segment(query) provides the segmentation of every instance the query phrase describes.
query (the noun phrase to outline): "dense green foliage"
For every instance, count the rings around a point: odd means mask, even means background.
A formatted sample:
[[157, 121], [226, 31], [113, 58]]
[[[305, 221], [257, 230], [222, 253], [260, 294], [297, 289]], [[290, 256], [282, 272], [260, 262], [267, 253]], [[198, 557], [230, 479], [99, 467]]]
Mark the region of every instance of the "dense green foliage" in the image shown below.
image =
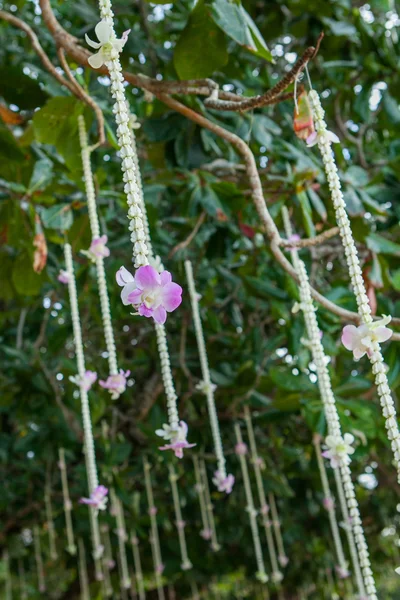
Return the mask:
[[[107, 78], [71, 63], [75, 76], [104, 109], [108, 143], [92, 155], [103, 231], [108, 234], [111, 253], [106, 265], [120, 366], [132, 371], [131, 387], [114, 403], [98, 385], [90, 395], [101, 481], [113, 485], [124, 503], [128, 528], [135, 525], [140, 536], [144, 571], [151, 588], [152, 566], [148, 539], [149, 527], [143, 483], [142, 458], [146, 452], [152, 464], [166, 582], [174, 582], [178, 598], [188, 597], [192, 577], [205, 589], [214, 576], [223, 597], [239, 597], [236, 586], [252, 583], [256, 570], [238, 461], [234, 453], [233, 423], [247, 403], [252, 409], [260, 452], [265, 462], [265, 489], [277, 494], [286, 549], [290, 559], [283, 586], [287, 598], [297, 598], [300, 588], [316, 585], [312, 598], [321, 598], [327, 585], [325, 571], [334, 567], [333, 548], [312, 446], [313, 432], [326, 430], [309, 350], [300, 343], [305, 331], [301, 314], [290, 313], [297, 296], [295, 284], [279, 267], [260, 238], [261, 229], [240, 159], [229, 144], [134, 88], [128, 88], [128, 96], [142, 126], [137, 135], [154, 248], [185, 289], [184, 259], [189, 257], [194, 263], [220, 419], [230, 469], [238, 478], [231, 497], [212, 492], [222, 550], [214, 555], [199, 536], [200, 516], [190, 453], [179, 464], [179, 482], [193, 571], [182, 574], [166, 464], [172, 457], [160, 454], [154, 430], [166, 420], [154, 330], [149, 320], [133, 315], [121, 304], [114, 273], [122, 265], [131, 266], [131, 246]], [[88, 510], [76, 503], [86, 491], [79, 398], [69, 376], [76, 373], [67, 290], [56, 279], [63, 262], [62, 245], [66, 237], [73, 245], [87, 365], [105, 379], [108, 373], [94, 269], [79, 252], [91, 244], [77, 134], [77, 116], [84, 112], [94, 143], [97, 129], [90, 110], [61, 87], [43, 67], [22, 31], [0, 22], [1, 87], [0, 162], [2, 375], [0, 381], [1, 545], [10, 551], [13, 581], [17, 587], [17, 558], [24, 557], [30, 600], [38, 597], [31, 545], [22, 543], [21, 531], [45, 520], [43, 497], [46, 479], [51, 481], [60, 558], [54, 565], [47, 554], [47, 536], [42, 531], [49, 598], [75, 598], [78, 594], [76, 559], [64, 552], [64, 521], [57, 455], [60, 445], [67, 451], [75, 531], [89, 542]], [[245, 9], [226, 0], [199, 0], [195, 8], [182, 0], [170, 4], [120, 1], [115, 2], [117, 32], [133, 28], [121, 59], [127, 69], [164, 80], [212, 76], [225, 89], [252, 95], [269, 89], [322, 30], [326, 33], [318, 56], [310, 65], [311, 80], [324, 99], [329, 125], [343, 141], [335, 150], [368, 288], [378, 314], [400, 315], [400, 283], [398, 225], [400, 214], [400, 107], [399, 45], [391, 0], [373, 0], [369, 6], [344, 0], [245, 1]], [[353, 431], [360, 441], [352, 464], [381, 599], [397, 598], [395, 573], [398, 488], [368, 360], [356, 364], [340, 344], [341, 321], [320, 307], [318, 316], [344, 431]], [[293, 101], [243, 114], [207, 110], [198, 96], [187, 96], [181, 101], [248, 141], [259, 165], [267, 205], [281, 229], [280, 208], [286, 204], [301, 237], [313, 236], [335, 224], [319, 156], [293, 135]], [[192, 441], [214, 471], [211, 437], [204, 397], [195, 390], [201, 374], [187, 293], [181, 306], [166, 322], [182, 417], [188, 422]], [[342, 307], [355, 310], [340, 242], [337, 237], [310, 251], [303, 251], [315, 287]], [[60, 23], [80, 40], [98, 23], [98, 9], [92, 0], [52, 2]], [[58, 64], [54, 42], [41, 19], [38, 3], [19, 0], [2, 6], [32, 25], [54, 64]], [[32, 270], [36, 214], [40, 215], [49, 250], [47, 266], [39, 276]], [[394, 393], [400, 388], [400, 368], [396, 341], [383, 347]], [[191, 233], [203, 211], [206, 216], [190, 246], [170, 252]], [[100, 598], [100, 585], [92, 580], [92, 598]]]

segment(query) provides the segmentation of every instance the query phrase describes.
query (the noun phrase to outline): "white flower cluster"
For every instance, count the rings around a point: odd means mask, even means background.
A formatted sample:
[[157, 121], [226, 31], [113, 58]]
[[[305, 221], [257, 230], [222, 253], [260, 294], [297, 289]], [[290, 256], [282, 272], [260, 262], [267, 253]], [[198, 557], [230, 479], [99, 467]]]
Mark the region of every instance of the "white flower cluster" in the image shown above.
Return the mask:
[[[318, 384], [328, 428], [328, 433], [332, 441], [343, 440], [340, 423], [324, 351], [313, 302], [307, 273], [304, 263], [299, 257], [297, 250], [291, 250], [292, 261], [299, 278], [299, 291], [306, 328], [314, 363], [315, 363], [318, 380]], [[368, 600], [377, 600], [376, 591], [368, 554], [368, 548], [366, 542], [352, 480], [348, 464], [343, 464], [347, 461], [340, 461], [340, 471], [346, 496], [348, 510], [350, 514], [352, 530], [357, 546], [358, 556], [363, 575], [360, 592], [361, 593], [365, 582], [365, 588], [370, 590]], [[292, 234], [287, 211], [283, 211], [283, 215], [287, 238]], [[339, 469], [334, 469], [335, 473], [339, 473]], [[345, 449], [349, 449], [347, 443]], [[351, 441], [348, 437], [346, 442]]]
[[200, 315], [198, 294], [196, 292], [191, 261], [187, 260], [184, 262], [190, 298], [196, 338], [199, 355], [202, 374], [202, 381], [198, 388], [206, 395], [209, 416], [214, 446], [214, 451], [216, 456], [219, 476], [219, 480], [223, 482], [227, 477], [224, 454], [217, 413], [215, 402], [214, 393], [216, 386], [212, 383], [210, 373], [204, 335]]
[[[263, 583], [268, 582], [268, 576], [266, 572], [259, 532], [257, 520], [257, 512], [255, 509], [247, 463], [246, 454], [238, 454], [241, 467], [242, 474], [245, 491], [247, 505], [246, 510], [248, 512], [257, 566], [257, 571], [256, 575], [257, 579]], [[236, 422], [235, 427], [235, 433], [237, 445], [242, 445], [243, 441], [240, 429], [240, 425]]]
[[[97, 256], [95, 260], [96, 266], [98, 284], [100, 303], [104, 333], [107, 349], [110, 375], [118, 375], [118, 368], [116, 350], [111, 318], [110, 306], [104, 267], [104, 256]], [[100, 229], [97, 211], [96, 198], [90, 159], [90, 149], [87, 138], [84, 118], [81, 114], [78, 119], [80, 143], [88, 210], [89, 220], [91, 229], [92, 239], [96, 239], [100, 238]]]
[[[337, 169], [331, 147], [331, 141], [327, 133], [327, 128], [324, 119], [325, 114], [316, 90], [312, 90], [309, 95], [316, 129], [318, 133], [318, 146], [322, 156], [335, 211], [336, 219], [340, 232], [350, 276], [358, 307], [359, 314], [363, 323], [368, 324], [372, 322], [371, 310], [364, 283], [357, 250], [352, 234], [350, 222], [347, 213]], [[399, 483], [400, 481], [400, 434], [396, 419], [396, 411], [383, 364], [383, 358], [378, 340], [373, 340], [370, 348], [369, 357], [374, 375], [383, 415], [386, 420], [387, 435], [390, 441], [397, 468]]]

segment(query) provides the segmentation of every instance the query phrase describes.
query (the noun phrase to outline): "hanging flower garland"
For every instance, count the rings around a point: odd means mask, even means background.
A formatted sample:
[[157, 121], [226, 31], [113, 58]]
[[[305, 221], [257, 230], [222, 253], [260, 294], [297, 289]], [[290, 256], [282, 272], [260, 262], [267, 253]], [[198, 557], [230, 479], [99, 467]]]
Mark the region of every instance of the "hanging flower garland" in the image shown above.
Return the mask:
[[78, 568], [80, 585], [81, 595], [81, 600], [90, 600], [90, 596], [89, 583], [87, 569], [86, 558], [86, 554], [84, 544], [82, 538], [78, 538], [78, 553], [79, 559]]
[[110, 572], [114, 569], [115, 565], [115, 561], [113, 560], [112, 551], [109, 528], [107, 524], [103, 524], [101, 527], [101, 533], [103, 544], [104, 549], [103, 556], [103, 564], [104, 586], [104, 590], [106, 597], [111, 597], [114, 593], [111, 581]]
[[349, 577], [348, 564], [345, 558], [342, 542], [336, 517], [335, 502], [330, 489], [326, 471], [321, 451], [320, 440], [320, 436], [316, 433], [313, 439], [322, 486], [324, 496], [323, 501], [323, 505], [328, 514], [332, 535], [334, 543], [337, 561], [336, 570], [339, 578], [344, 578]]
[[108, 236], [101, 236], [97, 208], [96, 198], [90, 158], [92, 149], [89, 147], [84, 118], [81, 114], [78, 119], [79, 135], [84, 178], [92, 240], [89, 250], [84, 252], [95, 263], [96, 267], [101, 311], [109, 365], [109, 377], [104, 381], [100, 380], [100, 385], [109, 391], [113, 400], [117, 399], [126, 389], [126, 380], [130, 373], [129, 371], [118, 370], [116, 349], [112, 325], [109, 300], [104, 265], [104, 258], [108, 257], [110, 252], [106, 245]]
[[278, 550], [278, 561], [282, 568], [286, 567], [289, 561], [289, 559], [286, 554], [283, 542], [282, 534], [281, 529], [281, 525], [276, 502], [274, 494], [269, 493], [268, 498], [269, 505], [271, 512], [272, 521], [271, 521], [275, 537]]
[[139, 540], [134, 530], [132, 530], [130, 538], [131, 542], [133, 558], [134, 559], [135, 579], [139, 596], [139, 600], [145, 600], [145, 592], [143, 575], [139, 547]]
[[[321, 335], [316, 317], [314, 304], [311, 295], [307, 273], [304, 263], [299, 257], [296, 249], [292, 247], [291, 252], [292, 261], [299, 278], [300, 308], [303, 312], [308, 338], [308, 342], [316, 368], [318, 384], [328, 429], [326, 457], [330, 459], [332, 467], [339, 472], [344, 487], [349, 515], [351, 519], [351, 525], [356, 543], [359, 560], [363, 576], [363, 581], [369, 600], [377, 600], [376, 589], [370, 562], [368, 548], [363, 528], [353, 483], [351, 477], [351, 472], [349, 468], [350, 454], [354, 451], [349, 443], [353, 437], [343, 437], [325, 355], [321, 340]], [[285, 207], [282, 212], [287, 238], [290, 239], [292, 232], [287, 210]], [[359, 590], [362, 596], [362, 589]]]
[[87, 44], [99, 51], [89, 58], [89, 64], [96, 69], [105, 64], [109, 70], [111, 82], [111, 92], [115, 102], [113, 109], [117, 125], [117, 136], [122, 160], [121, 164], [125, 186], [124, 190], [127, 196], [129, 225], [133, 247], [134, 265], [137, 270], [133, 277], [123, 266], [117, 274], [117, 283], [123, 288], [121, 297], [124, 304], [133, 306], [137, 313], [155, 321], [158, 347], [161, 363], [161, 369], [167, 400], [168, 424], [158, 431], [168, 443], [159, 449], [166, 450], [172, 449], [180, 459], [183, 455], [183, 449], [193, 447], [186, 441], [187, 425], [178, 418], [177, 399], [174, 387], [164, 324], [168, 313], [176, 309], [181, 303], [182, 288], [172, 281], [171, 273], [164, 271], [160, 273], [155, 267], [149, 264], [152, 253], [150, 246], [149, 230], [144, 213], [143, 193], [139, 176], [138, 161], [133, 131], [129, 128], [132, 123], [124, 89], [122, 72], [119, 56], [126, 42], [129, 31], [124, 33], [121, 39], [117, 39], [114, 30], [111, 4], [110, 0], [100, 0], [99, 4], [102, 21], [94, 29], [100, 42], [93, 42], [86, 36]]
[[196, 291], [191, 261], [185, 260], [185, 267], [191, 304], [197, 344], [199, 353], [203, 381], [196, 387], [206, 396], [209, 416], [214, 446], [214, 450], [217, 460], [217, 470], [214, 474], [213, 482], [219, 491], [227, 494], [231, 493], [235, 479], [233, 475], [226, 472], [226, 461], [224, 455], [214, 395], [216, 387], [211, 380], [206, 348], [199, 307], [199, 296]]
[[131, 586], [131, 581], [128, 568], [126, 549], [125, 545], [128, 539], [126, 531], [123, 509], [120, 499], [116, 495], [114, 489], [111, 489], [111, 513], [115, 516], [117, 527], [116, 533], [118, 538], [119, 566], [120, 564], [120, 584], [122, 589], [128, 590]]
[[269, 554], [272, 568], [271, 579], [273, 582], [278, 583], [282, 581], [283, 575], [279, 569], [275, 546], [272, 534], [271, 527], [272, 524], [268, 517], [268, 515], [270, 508], [267, 503], [264, 488], [261, 470], [263, 465], [263, 461], [258, 455], [255, 437], [249, 408], [246, 405], [245, 410], [245, 419], [250, 446], [251, 456], [251, 461], [255, 472], [257, 489], [259, 499], [260, 507], [259, 511], [261, 515], [266, 537]]
[[182, 515], [177, 482], [178, 478], [175, 472], [173, 465], [169, 462], [168, 466], [169, 470], [169, 477], [171, 485], [176, 522], [176, 526], [178, 533], [179, 542], [182, 562], [181, 565], [181, 569], [185, 571], [190, 570], [193, 566], [188, 555], [185, 531], [186, 522], [183, 520]]
[[211, 528], [209, 524], [204, 488], [204, 484], [202, 482], [202, 478], [200, 470], [199, 461], [198, 457], [195, 455], [193, 455], [193, 461], [196, 484], [195, 485], [195, 489], [199, 499], [202, 527], [200, 531], [200, 536], [206, 540], [210, 540], [212, 536], [212, 532]]
[[84, 446], [86, 470], [88, 482], [89, 498], [81, 498], [80, 502], [89, 506], [90, 510], [90, 519], [92, 535], [93, 555], [95, 562], [97, 579], [101, 580], [103, 578], [100, 560], [103, 550], [101, 543], [98, 521], [98, 511], [106, 509], [108, 489], [98, 483], [98, 479], [94, 444], [88, 396], [88, 391], [97, 375], [90, 371], [86, 371], [85, 366], [81, 328], [79, 314], [76, 285], [72, 257], [72, 252], [70, 244], [66, 243], [64, 247], [66, 270], [68, 277], [68, 284], [74, 340], [78, 374], [73, 380], [79, 387], [81, 403], [82, 418], [84, 431]]
[[155, 574], [157, 587], [160, 600], [165, 597], [164, 595], [161, 577], [165, 567], [162, 561], [159, 537], [157, 521], [156, 516], [158, 511], [154, 503], [154, 499], [150, 473], [151, 467], [146, 457], [143, 461], [144, 467], [145, 483], [147, 499], [149, 508], [148, 511], [150, 517], [151, 529], [151, 541], [154, 563]]
[[65, 459], [65, 452], [63, 448], [59, 448], [59, 461], [58, 465], [60, 470], [61, 476], [63, 499], [63, 504], [65, 517], [67, 537], [67, 551], [72, 555], [76, 555], [76, 548], [71, 514], [72, 510], [72, 503], [70, 499], [68, 481], [66, 464]]
[[379, 321], [374, 322], [371, 313], [371, 309], [365, 287], [357, 249], [353, 238], [350, 221], [347, 214], [337, 167], [331, 146], [332, 142], [339, 142], [338, 138], [328, 130], [324, 117], [325, 113], [321, 105], [320, 98], [315, 90], [311, 90], [309, 94], [316, 131], [308, 139], [308, 145], [317, 144], [322, 157], [341, 238], [351, 281], [356, 299], [361, 322], [360, 326], [348, 325], [343, 329], [342, 342], [347, 349], [353, 352], [354, 359], [358, 360], [366, 353], [371, 363], [384, 418], [388, 436], [394, 456], [400, 483], [400, 434], [396, 418], [396, 412], [388, 382], [383, 358], [379, 344], [389, 339], [393, 332], [385, 326], [392, 320], [390, 316], [385, 316]]
[[247, 505], [246, 510], [248, 512], [250, 523], [257, 566], [258, 570], [256, 574], [257, 579], [262, 583], [268, 583], [268, 576], [266, 572], [260, 539], [257, 521], [257, 512], [255, 509], [246, 459], [247, 447], [243, 441], [239, 424], [235, 423], [235, 432], [237, 443], [235, 447], [235, 452], [239, 458], [241, 468], [245, 491]]
[[44, 593], [46, 590], [46, 584], [44, 570], [42, 554], [40, 538], [40, 531], [38, 525], [34, 525], [33, 529], [34, 545], [35, 558], [36, 566], [38, 581], [38, 586], [39, 592]]
[[[211, 549], [215, 552], [219, 551], [221, 547], [218, 541], [217, 536], [214, 514], [214, 508], [212, 503], [211, 498], [206, 467], [204, 460], [200, 460], [200, 468], [201, 484], [203, 488], [204, 494], [205, 503], [207, 515], [207, 519], [209, 526], [209, 531], [211, 542]], [[206, 539], [204, 535], [202, 536]]]

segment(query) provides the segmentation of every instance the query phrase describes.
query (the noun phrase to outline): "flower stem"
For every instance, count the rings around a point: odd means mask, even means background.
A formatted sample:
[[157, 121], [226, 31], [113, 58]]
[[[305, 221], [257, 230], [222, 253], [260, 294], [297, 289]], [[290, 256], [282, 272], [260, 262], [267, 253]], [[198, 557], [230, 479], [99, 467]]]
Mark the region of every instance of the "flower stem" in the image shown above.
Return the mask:
[[70, 499], [66, 465], [65, 460], [65, 452], [63, 448], [59, 448], [59, 468], [61, 473], [62, 489], [63, 493], [64, 509], [67, 537], [68, 546], [67, 547], [68, 552], [72, 555], [76, 555], [76, 550], [73, 527], [71, 514], [72, 508], [72, 504]]
[[192, 568], [192, 565], [188, 555], [185, 532], [180, 503], [177, 482], [177, 476], [173, 466], [170, 462], [168, 465], [169, 471], [169, 476], [173, 498], [174, 509], [176, 521], [182, 562], [181, 567], [184, 570], [188, 570]]

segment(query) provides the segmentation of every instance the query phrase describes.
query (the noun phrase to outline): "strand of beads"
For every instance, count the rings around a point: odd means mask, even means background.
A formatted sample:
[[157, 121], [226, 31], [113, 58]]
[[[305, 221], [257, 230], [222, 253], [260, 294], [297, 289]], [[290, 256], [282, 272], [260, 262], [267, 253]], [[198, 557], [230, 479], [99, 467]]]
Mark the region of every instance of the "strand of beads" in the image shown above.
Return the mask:
[[263, 462], [261, 458], [258, 455], [255, 437], [252, 422], [251, 415], [248, 407], [246, 405], [245, 410], [245, 419], [250, 446], [251, 458], [256, 478], [256, 483], [260, 506], [260, 513], [262, 517], [262, 522], [264, 527], [267, 543], [272, 569], [271, 578], [273, 582], [278, 583], [283, 580], [283, 576], [279, 569], [277, 557], [271, 529], [271, 522], [268, 517], [269, 507], [267, 503], [264, 488], [261, 470]]
[[336, 517], [335, 502], [330, 489], [327, 475], [323, 458], [321, 453], [320, 438], [319, 434], [315, 434], [313, 439], [322, 486], [324, 496], [323, 505], [328, 514], [335, 550], [338, 563], [336, 569], [340, 577], [343, 578], [348, 576], [348, 564], [345, 558], [342, 542]]
[[84, 545], [83, 541], [80, 537], [78, 541], [79, 569], [78, 567], [81, 593], [81, 600], [90, 600], [90, 596], [88, 576], [87, 569], [86, 558], [86, 554]]
[[113, 559], [109, 528], [107, 524], [103, 524], [101, 527], [101, 535], [104, 549], [103, 556], [103, 565], [104, 585], [104, 589], [106, 597], [111, 597], [114, 593], [111, 580], [110, 573], [115, 566], [115, 563]]
[[197, 387], [206, 397], [215, 453], [217, 460], [217, 470], [214, 474], [213, 482], [220, 492], [231, 493], [234, 482], [234, 476], [226, 473], [226, 461], [224, 455], [214, 395], [216, 387], [211, 380], [206, 348], [199, 307], [199, 301], [200, 297], [195, 288], [192, 264], [189, 260], [185, 260], [185, 267], [191, 304], [197, 344], [199, 355], [202, 374], [202, 381]]
[[[340, 469], [343, 483], [346, 477], [345, 493], [347, 505], [351, 521], [352, 529], [357, 547], [358, 556], [363, 576], [363, 586], [367, 590], [369, 600], [377, 600], [376, 589], [369, 560], [368, 547], [366, 542], [358, 505], [353, 484], [348, 466], [350, 459], [349, 454], [354, 452], [349, 442], [353, 441], [353, 436], [346, 434], [342, 437], [340, 422], [332, 387], [326, 359], [321, 340], [321, 335], [316, 317], [314, 304], [311, 295], [307, 272], [304, 263], [299, 257], [296, 249], [292, 247], [291, 252], [292, 261], [299, 278], [300, 307], [303, 313], [310, 347], [318, 379], [318, 385], [323, 406], [329, 434], [326, 439], [329, 450], [326, 454], [331, 460], [331, 466], [335, 469]], [[285, 208], [282, 212], [287, 238], [291, 239], [292, 231], [287, 210]], [[363, 595], [361, 588], [359, 593]]]
[[10, 568], [10, 559], [9, 555], [8, 550], [4, 550], [3, 554], [4, 568], [5, 590], [5, 600], [12, 600], [12, 584]]
[[247, 451], [247, 447], [244, 443], [241, 434], [240, 425], [236, 422], [235, 427], [236, 442], [235, 451], [239, 458], [241, 468], [245, 491], [247, 505], [246, 509], [248, 513], [252, 535], [256, 561], [258, 570], [256, 576], [261, 583], [266, 583], [268, 580], [268, 576], [266, 572], [260, 539], [257, 521], [257, 511], [255, 510], [249, 475], [246, 457]]
[[132, 552], [133, 556], [135, 572], [135, 579], [137, 587], [139, 594], [139, 600], [145, 600], [146, 595], [145, 594], [144, 582], [140, 556], [139, 545], [139, 540], [134, 530], [132, 530], [130, 539], [131, 539]]
[[217, 536], [215, 520], [214, 515], [214, 508], [212, 503], [208, 480], [207, 472], [204, 460], [201, 460], [200, 465], [200, 472], [202, 484], [204, 492], [204, 496], [207, 514], [207, 520], [209, 524], [210, 537], [211, 541], [211, 549], [215, 552], [219, 551], [221, 547], [218, 541]]
[[169, 477], [171, 485], [176, 523], [178, 534], [181, 556], [182, 561], [181, 565], [181, 569], [185, 571], [190, 570], [193, 566], [188, 556], [185, 532], [185, 526], [186, 524], [182, 517], [178, 488], [177, 483], [178, 477], [172, 464], [170, 462], [168, 466], [169, 470]]
[[92, 237], [92, 242], [90, 248], [86, 253], [95, 262], [104, 334], [108, 354], [109, 376], [106, 381], [100, 381], [100, 385], [109, 390], [113, 401], [126, 389], [126, 378], [130, 373], [122, 370], [118, 371], [117, 356], [111, 317], [110, 305], [104, 266], [104, 258], [110, 254], [106, 245], [107, 237], [101, 235], [97, 209], [96, 197], [90, 158], [92, 150], [88, 143], [88, 138], [84, 118], [81, 114], [78, 118], [80, 144], [89, 219]]
[[149, 512], [151, 527], [151, 542], [154, 562], [156, 581], [159, 598], [159, 600], [165, 600], [165, 597], [161, 579], [164, 568], [162, 561], [159, 537], [156, 515], [157, 513], [157, 509], [154, 503], [154, 499], [152, 487], [150, 471], [151, 468], [146, 457], [143, 461], [144, 467], [145, 483], [147, 499], [149, 508]]
[[118, 541], [119, 561], [121, 574], [120, 581], [121, 588], [126, 590], [130, 588], [131, 584], [128, 567], [126, 551], [126, 547], [125, 545], [128, 538], [126, 531], [123, 509], [120, 500], [116, 495], [114, 489], [111, 489], [111, 500], [112, 506], [111, 510], [113, 515], [115, 516], [117, 527], [116, 534], [117, 532]]
[[85, 369], [85, 364], [81, 328], [79, 314], [76, 284], [72, 258], [72, 252], [70, 244], [66, 243], [64, 247], [64, 251], [72, 321], [74, 341], [78, 375], [74, 380], [79, 386], [84, 434], [84, 450], [89, 492], [89, 498], [84, 498], [80, 500], [89, 506], [89, 511], [91, 528], [93, 552], [96, 570], [96, 578], [101, 581], [103, 577], [100, 559], [102, 555], [103, 548], [101, 544], [98, 520], [98, 510], [105, 510], [108, 490], [103, 486], [99, 486], [91, 419], [88, 395], [93, 379], [88, 377], [88, 373]]
[[328, 130], [324, 118], [325, 114], [316, 90], [311, 90], [309, 94], [316, 131], [315, 141], [318, 145], [322, 157], [341, 238], [351, 281], [356, 299], [361, 322], [359, 327], [349, 325], [344, 328], [342, 341], [346, 348], [352, 350], [356, 360], [367, 354], [371, 363], [384, 418], [388, 437], [390, 441], [400, 483], [400, 432], [397, 424], [395, 407], [389, 386], [379, 342], [390, 338], [392, 332], [384, 326], [390, 321], [390, 316], [374, 323], [371, 313], [371, 309], [366, 291], [357, 250], [353, 237], [350, 223], [347, 213], [338, 172], [331, 146], [332, 141], [336, 141]]
[[40, 537], [40, 531], [38, 525], [33, 526], [34, 547], [36, 567], [38, 580], [38, 586], [39, 592], [44, 593], [46, 590], [46, 585], [42, 555]]
[[204, 539], [207, 540], [211, 539], [212, 531], [209, 524], [208, 517], [205, 495], [204, 490], [204, 485], [202, 482], [201, 472], [200, 471], [199, 460], [197, 456], [193, 454], [193, 461], [196, 484], [195, 485], [195, 489], [199, 498], [200, 510], [202, 524], [202, 528], [200, 532], [200, 536]]
[[289, 561], [285, 551], [281, 529], [281, 526], [278, 512], [275, 497], [273, 493], [269, 493], [268, 496], [269, 507], [270, 507], [272, 519], [271, 521], [274, 533], [278, 551], [278, 561], [282, 568], [286, 567]]
[[66, 465], [65, 460], [65, 452], [63, 448], [59, 448], [59, 467], [61, 475], [62, 488], [65, 519], [66, 524], [67, 540], [68, 544], [67, 547], [67, 551], [72, 555], [76, 555], [76, 548], [71, 514], [72, 510], [72, 504], [70, 499], [68, 482]]
[[51, 493], [50, 486], [48, 483], [45, 487], [45, 493], [44, 498], [46, 515], [47, 527], [49, 542], [50, 557], [52, 561], [57, 560], [58, 556], [56, 546], [56, 535], [55, 531], [53, 515], [51, 499]]

